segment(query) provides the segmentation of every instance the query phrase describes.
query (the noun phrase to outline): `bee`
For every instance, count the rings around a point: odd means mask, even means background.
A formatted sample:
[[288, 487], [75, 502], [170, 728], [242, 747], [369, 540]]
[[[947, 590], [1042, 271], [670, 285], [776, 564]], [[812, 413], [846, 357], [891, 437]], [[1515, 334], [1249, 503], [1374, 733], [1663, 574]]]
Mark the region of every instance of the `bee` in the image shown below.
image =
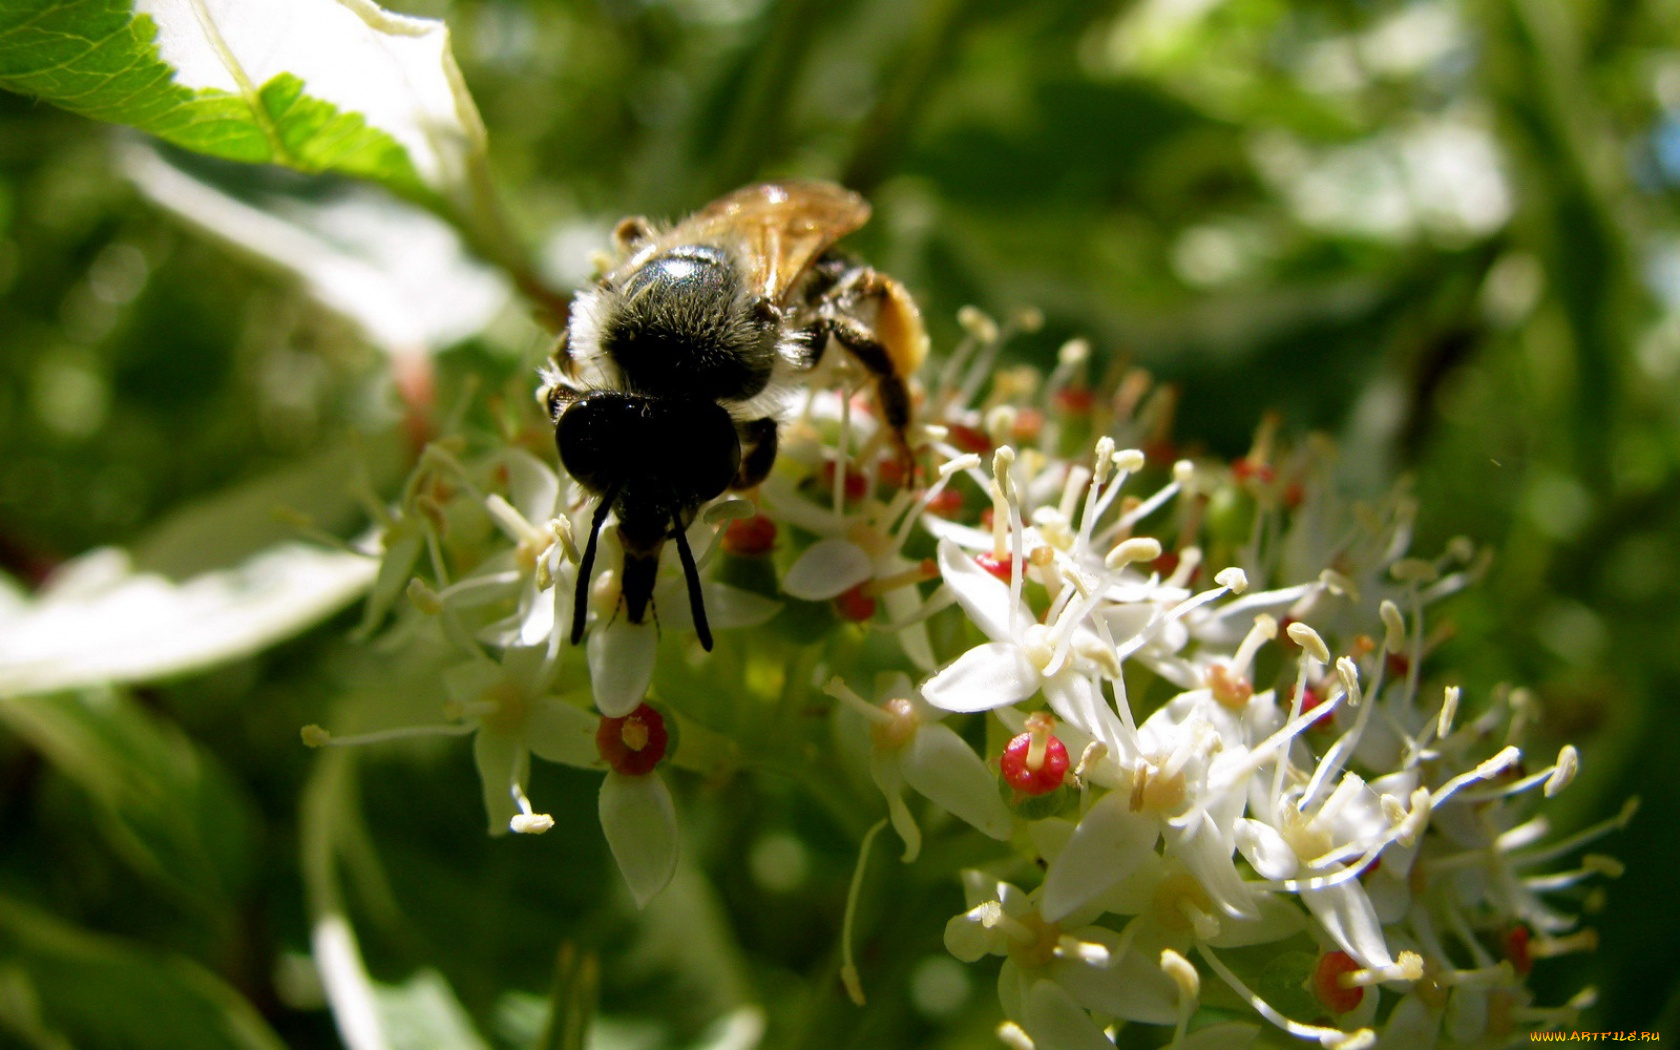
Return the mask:
[[867, 223], [871, 207], [858, 194], [820, 180], [754, 184], [724, 196], [666, 230], [638, 217], [622, 221], [613, 234], [619, 259], [593, 286], [577, 293], [541, 391], [556, 429], [558, 452], [567, 472], [598, 499], [577, 578], [571, 641], [581, 641], [598, 538], [610, 510], [614, 515], [623, 553], [620, 594], [630, 623], [643, 623], [652, 598], [660, 555], [668, 539], [676, 542], [697, 634], [705, 650], [712, 647], [695, 560], [684, 533], [703, 504], [729, 490], [750, 490], [766, 477], [777, 455], [779, 417], [792, 389], [813, 374], [831, 343], [837, 344], [871, 375], [876, 401], [903, 465], [914, 466], [907, 435], [912, 409], [908, 381], [927, 353], [927, 337], [917, 308], [902, 284], [833, 250], [836, 241]]

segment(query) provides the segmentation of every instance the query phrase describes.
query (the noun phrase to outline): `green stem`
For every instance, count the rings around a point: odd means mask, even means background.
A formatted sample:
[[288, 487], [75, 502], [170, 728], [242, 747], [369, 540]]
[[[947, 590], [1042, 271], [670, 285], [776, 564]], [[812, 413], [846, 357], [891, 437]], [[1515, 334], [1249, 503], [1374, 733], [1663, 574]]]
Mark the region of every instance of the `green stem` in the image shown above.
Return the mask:
[[559, 331], [568, 316], [570, 296], [549, 286], [536, 269], [522, 238], [515, 232], [492, 177], [486, 152], [479, 150], [468, 156], [466, 199], [435, 199], [424, 202], [429, 209], [453, 227], [473, 254], [504, 272], [518, 289], [536, 308], [539, 321], [551, 331]]
[[720, 139], [714, 176], [717, 192], [724, 192], [758, 175], [781, 141], [786, 115], [802, 67], [817, 37], [814, 26], [826, 8], [815, 0], [780, 0], [771, 16], [774, 20], [756, 54], [760, 57], [748, 72], [740, 100], [733, 108], [733, 119]]
[[868, 196], [888, 172], [892, 160], [902, 149], [911, 124], [937, 75], [954, 49], [967, 22], [962, 16], [969, 0], [927, 0], [913, 37], [905, 46], [902, 56], [882, 67], [886, 85], [862, 125], [841, 179], [846, 185]]

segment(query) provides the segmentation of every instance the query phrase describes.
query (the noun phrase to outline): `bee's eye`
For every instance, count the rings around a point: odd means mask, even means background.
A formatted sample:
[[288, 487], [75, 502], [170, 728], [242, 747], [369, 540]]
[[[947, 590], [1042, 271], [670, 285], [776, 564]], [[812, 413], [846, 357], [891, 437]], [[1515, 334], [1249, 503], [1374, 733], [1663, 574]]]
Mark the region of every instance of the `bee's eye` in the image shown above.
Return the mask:
[[710, 499], [722, 493], [738, 474], [741, 455], [740, 445], [734, 422], [724, 410], [714, 402], [697, 399], [671, 403], [666, 431], [668, 439], [661, 451], [661, 456], [669, 465], [663, 468], [672, 487], [688, 499], [698, 502]]
[[600, 494], [615, 486], [634, 466], [640, 441], [639, 410], [630, 398], [613, 394], [592, 394], [576, 400], [564, 409], [556, 425], [556, 440], [561, 460], [567, 472], [594, 493]]

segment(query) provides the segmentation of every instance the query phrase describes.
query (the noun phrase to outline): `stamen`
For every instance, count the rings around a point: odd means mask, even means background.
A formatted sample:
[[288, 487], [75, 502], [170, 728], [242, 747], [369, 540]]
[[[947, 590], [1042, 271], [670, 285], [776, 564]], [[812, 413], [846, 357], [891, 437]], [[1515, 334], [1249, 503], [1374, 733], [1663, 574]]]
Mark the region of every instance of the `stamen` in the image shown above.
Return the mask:
[[864, 1006], [866, 1002], [854, 956], [852, 942], [858, 903], [861, 893], [863, 878], [871, 848], [876, 837], [887, 826], [888, 821], [884, 818], [876, 822], [866, 833], [860, 845], [858, 860], [850, 883], [843, 920], [841, 977], [849, 997], [856, 1006]]
[[1004, 1021], [999, 1024], [995, 1032], [998, 1039], [1009, 1050], [1038, 1050], [1028, 1034], [1014, 1021]]
[[418, 611], [427, 616], [435, 616], [443, 612], [444, 606], [438, 593], [417, 576], [410, 580], [406, 590], [407, 596]]
[[434, 737], [449, 737], [469, 735], [479, 729], [475, 723], [402, 727], [346, 736], [338, 736], [318, 725], [312, 724], [302, 727], [300, 734], [304, 745], [311, 748], [330, 747], [353, 747], [401, 740]]
[[1374, 1045], [1376, 1036], [1372, 1029], [1364, 1028], [1350, 1033], [1342, 1030], [1297, 1022], [1285, 1016], [1247, 987], [1213, 952], [1205, 943], [1197, 943], [1197, 950], [1221, 979], [1241, 998], [1270, 1023], [1297, 1038], [1315, 1040], [1325, 1047], [1337, 1050], [1359, 1050]]
[[1175, 984], [1177, 991], [1177, 1019], [1172, 1046], [1181, 1046], [1187, 1033], [1189, 1021], [1197, 1009], [1200, 991], [1200, 979], [1198, 971], [1185, 957], [1170, 948], [1162, 949], [1159, 966]]
[[1379, 613], [1385, 627], [1384, 649], [1390, 653], [1399, 653], [1405, 648], [1406, 636], [1404, 620], [1396, 604], [1391, 599], [1384, 599], [1379, 606]]
[[1230, 674], [1248, 677], [1254, 658], [1265, 643], [1276, 638], [1278, 627], [1278, 621], [1267, 613], [1256, 614], [1252, 625], [1233, 656], [1228, 669]]
[[554, 822], [552, 816], [545, 813], [536, 813], [521, 786], [517, 782], [511, 785], [511, 794], [521, 812], [510, 819], [510, 831], [520, 834], [540, 834], [552, 829]]
[[1360, 600], [1359, 591], [1355, 582], [1345, 575], [1331, 568], [1324, 568], [1319, 575], [1319, 582], [1333, 594], [1346, 597], [1356, 603]]
[[1178, 563], [1171, 574], [1162, 584], [1166, 587], [1176, 589], [1185, 589], [1200, 566], [1203, 556], [1200, 547], [1190, 546], [1178, 550]]
[[829, 679], [823, 687], [823, 692], [847, 705], [878, 726], [891, 726], [895, 720], [892, 714], [877, 705], [870, 703], [848, 687], [838, 675]]
[[1444, 688], [1443, 703], [1436, 722], [1436, 734], [1438, 738], [1444, 739], [1450, 735], [1459, 705], [1461, 694], [1461, 688], [1457, 686], [1451, 686]]
[[1518, 748], [1508, 746], [1470, 771], [1453, 778], [1432, 793], [1432, 806], [1438, 808], [1446, 800], [1463, 788], [1475, 782], [1488, 780], [1498, 776], [1521, 759], [1521, 753]]
[[1137, 563], [1150, 563], [1161, 557], [1162, 547], [1159, 541], [1150, 537], [1133, 537], [1115, 546], [1107, 555], [1104, 560], [1105, 567], [1112, 571], [1117, 571], [1127, 565]]
[[1321, 636], [1311, 626], [1299, 621], [1289, 624], [1286, 630], [1289, 637], [1299, 645], [1307, 656], [1321, 664], [1328, 665], [1332, 662], [1330, 653]]
[[1510, 854], [1508, 858], [1513, 865], [1521, 867], [1550, 862], [1612, 832], [1625, 829], [1639, 809], [1640, 799], [1636, 796], [1627, 800], [1617, 815], [1583, 829], [1542, 850], [1518, 855]]
[[1097, 942], [1081, 941], [1069, 934], [1060, 934], [1057, 938], [1054, 953], [1057, 958], [1075, 960], [1089, 966], [1106, 969], [1113, 961], [1109, 948]]

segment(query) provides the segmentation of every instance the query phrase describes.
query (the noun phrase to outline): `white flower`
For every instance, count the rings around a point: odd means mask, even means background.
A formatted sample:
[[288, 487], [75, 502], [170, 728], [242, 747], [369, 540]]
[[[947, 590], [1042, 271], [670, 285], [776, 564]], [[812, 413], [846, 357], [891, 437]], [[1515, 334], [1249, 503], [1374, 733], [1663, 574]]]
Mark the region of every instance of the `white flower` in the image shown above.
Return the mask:
[[[620, 552], [616, 528], [602, 527], [597, 564], [608, 567], [596, 571], [588, 606], [595, 622], [586, 644], [592, 689], [597, 708], [606, 717], [620, 717], [634, 710], [643, 700], [651, 683], [656, 653], [662, 630], [684, 635], [695, 631], [686, 578], [669, 542], [662, 553], [648, 618], [641, 624], [630, 623], [620, 607], [619, 576]], [[701, 515], [686, 532], [701, 574], [701, 588], [708, 621], [715, 631], [759, 626], [771, 619], [782, 606], [771, 599], [708, 579], [704, 572], [712, 556], [717, 529]]]
[[1026, 603], [949, 539], [939, 541], [938, 559], [943, 579], [971, 620], [990, 640], [966, 652], [923, 685], [923, 696], [931, 705], [953, 713], [983, 711], [1020, 703], [1042, 691], [1058, 717], [1081, 727], [1092, 725], [1094, 710], [1103, 703], [1095, 685], [1099, 667], [1089, 656], [1101, 651], [1102, 641], [1082, 621], [1082, 611], [1070, 605], [1059, 620], [1049, 626], [1039, 624]]
[[996, 776], [957, 733], [937, 721], [943, 715], [925, 703], [910, 687], [908, 676], [897, 675], [886, 683], [887, 700], [878, 706], [867, 702], [836, 677], [824, 690], [869, 721], [871, 743], [870, 768], [873, 779], [887, 800], [891, 822], [905, 844], [904, 862], [913, 862], [921, 849], [921, 833], [902, 798], [905, 784], [995, 840], [1008, 840], [1014, 820], [998, 794]]

